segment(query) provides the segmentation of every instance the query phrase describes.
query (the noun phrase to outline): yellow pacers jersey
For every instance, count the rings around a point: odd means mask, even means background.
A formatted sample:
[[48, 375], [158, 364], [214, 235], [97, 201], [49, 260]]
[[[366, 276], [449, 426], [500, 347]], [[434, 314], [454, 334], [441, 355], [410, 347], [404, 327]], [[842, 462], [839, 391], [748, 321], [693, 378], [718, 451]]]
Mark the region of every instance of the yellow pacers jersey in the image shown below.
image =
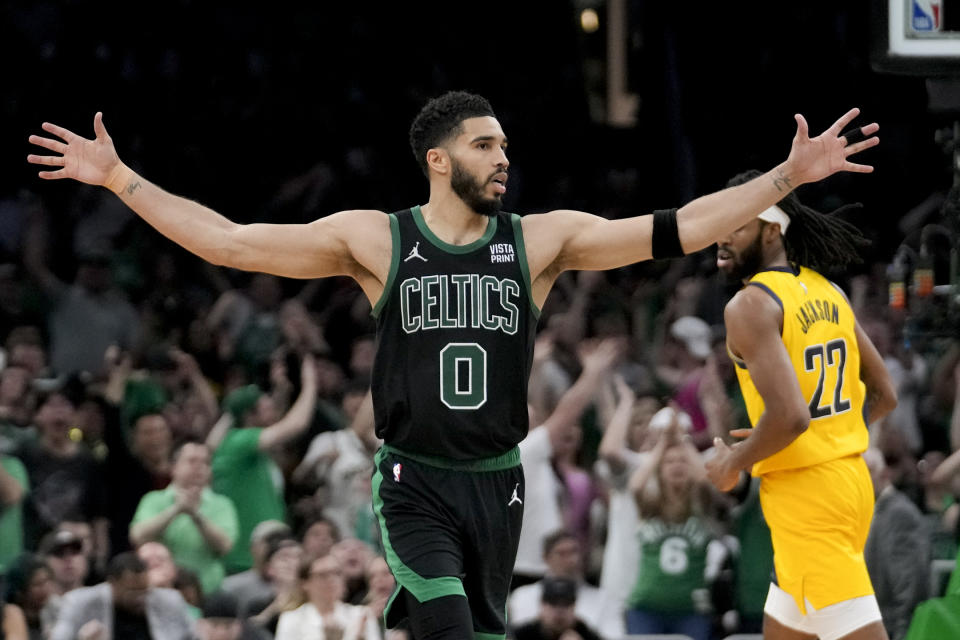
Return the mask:
[[[755, 274], [746, 286], [760, 286], [783, 308], [783, 341], [792, 362], [800, 388], [809, 405], [811, 419], [807, 430], [786, 448], [754, 465], [752, 475], [759, 476], [775, 471], [806, 467], [864, 452], [868, 445], [868, 434], [864, 419], [865, 387], [860, 378], [860, 356], [856, 338], [854, 314], [842, 293], [820, 274], [802, 266], [798, 272], [788, 267], [778, 267]], [[750, 420], [755, 425], [765, 410], [764, 402], [743, 363], [737, 362], [737, 373]]]

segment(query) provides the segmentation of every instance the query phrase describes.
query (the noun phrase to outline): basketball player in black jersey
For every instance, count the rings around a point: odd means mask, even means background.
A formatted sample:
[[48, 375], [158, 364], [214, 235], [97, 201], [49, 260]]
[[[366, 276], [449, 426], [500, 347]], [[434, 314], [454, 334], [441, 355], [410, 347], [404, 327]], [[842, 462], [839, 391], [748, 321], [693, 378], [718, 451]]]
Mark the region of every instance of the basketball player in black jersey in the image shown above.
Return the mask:
[[377, 434], [386, 442], [375, 458], [374, 501], [388, 561], [400, 587], [387, 609], [390, 625], [406, 616], [415, 639], [504, 638], [504, 607], [516, 550], [525, 493], [517, 446], [528, 430], [526, 392], [538, 312], [559, 273], [573, 269], [606, 270], [653, 258], [665, 258], [703, 249], [752, 219], [801, 184], [819, 180], [839, 171], [868, 172], [873, 168], [848, 161], [849, 156], [878, 143], [876, 123], [840, 133], [859, 111], [851, 110], [819, 136], [810, 139], [805, 119], [796, 115], [797, 129], [787, 161], [753, 181], [696, 199], [681, 208], [620, 220], [608, 220], [581, 211], [561, 210], [521, 217], [499, 211], [508, 182], [507, 139], [489, 103], [479, 96], [453, 91], [429, 102], [413, 122], [410, 134], [414, 154], [429, 182], [428, 202], [390, 215], [373, 209], [338, 212], [304, 225], [237, 224], [198, 203], [168, 193], [130, 170], [119, 159], [99, 113], [94, 116], [95, 140], [86, 139], [48, 122], [41, 127], [56, 138], [31, 136], [30, 142], [54, 153], [28, 156], [28, 162], [47, 166], [41, 179], [69, 178], [110, 188], [134, 211], [166, 237], [213, 264], [295, 278], [353, 276], [371, 302], [379, 332], [373, 382]]

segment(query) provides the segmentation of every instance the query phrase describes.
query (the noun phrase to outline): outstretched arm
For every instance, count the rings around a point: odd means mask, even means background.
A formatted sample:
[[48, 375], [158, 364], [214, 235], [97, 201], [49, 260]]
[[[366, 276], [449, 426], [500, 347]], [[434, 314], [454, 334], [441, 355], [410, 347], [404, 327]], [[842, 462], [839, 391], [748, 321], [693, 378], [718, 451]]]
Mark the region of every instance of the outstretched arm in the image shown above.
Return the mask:
[[388, 218], [380, 212], [365, 210], [339, 212], [308, 224], [273, 225], [269, 224], [239, 225], [201, 204], [167, 192], [138, 175], [121, 162], [99, 112], [94, 117], [95, 139], [89, 140], [51, 123], [43, 123], [42, 129], [61, 140], [32, 135], [29, 142], [60, 155], [28, 155], [28, 162], [54, 168], [38, 173], [41, 178], [50, 180], [67, 178], [111, 189], [126, 204], [158, 231], [176, 243], [211, 263], [249, 271], [260, 271], [286, 277], [309, 278], [337, 275], [354, 276], [368, 294], [378, 298], [389, 269], [391, 243]]
[[[764, 175], [749, 182], [698, 198], [679, 209], [677, 216], [678, 233], [683, 250], [688, 253], [702, 249], [751, 220], [802, 184], [818, 181], [840, 171], [869, 173], [873, 167], [851, 162], [849, 156], [880, 143], [874, 135], [880, 127], [874, 122], [859, 129], [866, 139], [849, 145], [841, 132], [860, 112], [853, 108], [819, 136], [810, 139], [806, 121], [800, 114], [796, 114], [797, 128], [788, 159]], [[532, 280], [543, 274], [550, 285], [559, 272], [570, 269], [610, 269], [652, 258], [653, 217], [648, 215], [618, 220], [609, 220], [583, 212], [564, 210], [523, 218], [523, 227]]]

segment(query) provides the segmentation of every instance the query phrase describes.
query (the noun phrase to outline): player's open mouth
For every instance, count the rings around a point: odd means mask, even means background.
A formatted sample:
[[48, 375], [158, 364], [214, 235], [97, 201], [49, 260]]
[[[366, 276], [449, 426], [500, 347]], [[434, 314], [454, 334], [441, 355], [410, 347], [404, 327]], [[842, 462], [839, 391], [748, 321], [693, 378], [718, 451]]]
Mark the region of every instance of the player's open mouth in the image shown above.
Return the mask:
[[732, 264], [733, 260], [733, 256], [731, 252], [727, 250], [723, 249], [718, 249], [717, 254], [717, 260], [716, 262], [717, 266], [721, 268]]
[[501, 194], [505, 193], [506, 189], [506, 185], [508, 178], [507, 174], [502, 172], [494, 175], [491, 181], [494, 185], [494, 189], [497, 193]]

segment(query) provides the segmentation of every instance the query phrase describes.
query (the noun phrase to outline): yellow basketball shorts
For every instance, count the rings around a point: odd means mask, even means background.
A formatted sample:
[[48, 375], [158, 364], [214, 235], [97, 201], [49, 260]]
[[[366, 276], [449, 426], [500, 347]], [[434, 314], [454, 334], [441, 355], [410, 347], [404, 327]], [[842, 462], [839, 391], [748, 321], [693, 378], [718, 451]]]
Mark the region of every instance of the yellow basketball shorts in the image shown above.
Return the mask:
[[873, 594], [873, 588], [868, 575], [863, 553], [873, 514], [874, 496], [871, 477], [860, 454], [804, 468], [778, 471], [763, 475], [760, 487], [761, 506], [772, 535], [775, 569], [778, 587], [792, 596], [801, 612], [806, 613], [805, 599], [818, 609], [843, 601]]

